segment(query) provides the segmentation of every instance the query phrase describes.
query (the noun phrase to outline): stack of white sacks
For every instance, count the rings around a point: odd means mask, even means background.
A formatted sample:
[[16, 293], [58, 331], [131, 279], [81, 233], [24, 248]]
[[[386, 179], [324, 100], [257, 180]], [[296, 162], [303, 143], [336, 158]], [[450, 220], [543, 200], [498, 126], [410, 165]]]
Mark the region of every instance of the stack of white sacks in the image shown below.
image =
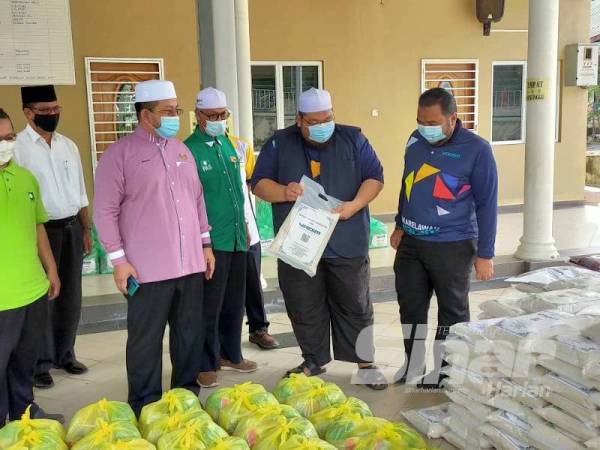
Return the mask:
[[600, 449], [600, 274], [572, 267], [541, 269], [510, 280], [519, 292], [500, 299], [490, 301], [481, 306], [485, 319], [453, 326], [445, 345], [447, 395], [452, 402], [438, 407], [406, 412], [406, 419], [431, 438], [442, 437], [455, 446], [464, 449], [493, 448], [510, 450], [529, 449], [556, 450]]

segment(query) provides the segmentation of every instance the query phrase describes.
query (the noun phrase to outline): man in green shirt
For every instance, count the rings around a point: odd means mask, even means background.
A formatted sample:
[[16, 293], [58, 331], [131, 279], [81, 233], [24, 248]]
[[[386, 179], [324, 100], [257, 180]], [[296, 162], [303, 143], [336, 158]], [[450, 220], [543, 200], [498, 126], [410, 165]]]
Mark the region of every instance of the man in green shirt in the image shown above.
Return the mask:
[[50, 418], [64, 422], [64, 416], [47, 414], [34, 402], [33, 389], [33, 377], [44, 329], [39, 326], [46, 321], [48, 300], [53, 300], [59, 295], [60, 285], [57, 269], [43, 224], [48, 220], [41, 198], [37, 182], [33, 175], [13, 161], [16, 134], [9, 116], [0, 107], [0, 249], [0, 339], [0, 429], [7, 419], [18, 420], [28, 407], [33, 418]]
[[245, 197], [243, 192], [239, 158], [234, 147], [226, 135], [226, 121], [229, 115], [225, 94], [211, 87], [198, 92], [196, 105], [197, 129], [185, 141], [195, 159], [200, 179], [203, 186], [208, 218], [211, 229], [211, 239], [216, 262], [214, 276], [204, 284], [204, 320], [205, 342], [200, 356], [202, 369], [198, 377], [198, 383], [201, 387], [210, 388], [218, 385], [216, 372], [219, 368], [246, 373], [256, 371], [256, 363], [243, 358], [241, 348], [241, 335], [244, 315], [245, 301], [248, 237], [244, 206]]

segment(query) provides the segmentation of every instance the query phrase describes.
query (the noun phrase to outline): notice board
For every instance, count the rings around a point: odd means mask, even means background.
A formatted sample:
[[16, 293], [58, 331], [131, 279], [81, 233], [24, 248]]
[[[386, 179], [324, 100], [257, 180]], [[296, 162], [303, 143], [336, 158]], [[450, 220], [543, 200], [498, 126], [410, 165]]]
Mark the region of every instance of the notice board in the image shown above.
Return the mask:
[[46, 84], [75, 85], [74, 59], [71, 26], [69, 0], [0, 0], [0, 85], [39, 85]]

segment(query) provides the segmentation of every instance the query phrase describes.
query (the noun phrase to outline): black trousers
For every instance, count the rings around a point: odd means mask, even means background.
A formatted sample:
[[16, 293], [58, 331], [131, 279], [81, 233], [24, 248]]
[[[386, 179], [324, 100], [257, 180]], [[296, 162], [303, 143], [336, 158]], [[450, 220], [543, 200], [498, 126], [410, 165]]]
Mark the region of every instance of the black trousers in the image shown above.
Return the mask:
[[322, 366], [331, 361], [330, 344], [330, 334], [332, 338], [335, 360], [351, 362], [372, 362], [374, 358], [373, 331], [373, 308], [369, 294], [370, 267], [368, 257], [357, 258], [323, 258], [319, 264], [316, 276], [311, 278], [306, 273], [278, 260], [278, 270], [279, 282], [295, 335], [301, 348], [304, 359]]
[[34, 402], [33, 388], [34, 384], [33, 379], [37, 357], [43, 337], [43, 330], [39, 325], [45, 321], [47, 314], [47, 297], [45, 296], [31, 304], [23, 307], [0, 312], [0, 429], [4, 425], [7, 415], [11, 421], [19, 419], [28, 406], [32, 405], [31, 412], [33, 415], [38, 409]]
[[245, 303], [247, 252], [228, 252], [215, 250], [215, 271], [212, 279], [206, 282], [204, 286], [205, 310], [203, 322], [203, 328], [206, 336], [200, 357], [201, 372], [216, 371], [221, 357], [237, 364], [243, 360], [241, 348], [241, 338]]
[[[437, 295], [438, 313], [438, 322], [436, 334], [436, 343], [445, 339], [452, 325], [470, 320], [469, 303], [470, 276], [476, 252], [476, 242], [472, 240], [449, 242], [432, 242], [405, 236], [397, 252], [394, 265], [396, 289], [400, 308], [400, 317], [403, 327], [405, 351], [407, 355], [407, 368], [416, 370], [415, 375], [425, 367], [425, 340], [427, 336], [428, 311], [433, 293]], [[441, 366], [441, 346], [434, 345], [434, 354], [437, 367]]]
[[260, 330], [267, 330], [270, 325], [268, 321], [264, 305], [264, 297], [260, 279], [261, 275], [261, 245], [258, 243], [249, 248], [247, 255], [246, 290], [246, 298], [245, 302], [246, 314], [250, 333]]
[[82, 296], [81, 277], [82, 279], [83, 247], [82, 228], [77, 220], [68, 225], [60, 226], [47, 225], [46, 229], [51, 247], [57, 266], [61, 283], [61, 289], [59, 297], [51, 302], [47, 302], [48, 316], [45, 327], [45, 338], [40, 350], [36, 373], [47, 373], [53, 367], [63, 367], [75, 360], [75, 341], [81, 316]]
[[171, 388], [184, 388], [198, 394], [199, 388], [196, 383], [196, 378], [200, 368], [196, 350], [202, 345], [203, 336], [201, 327], [203, 312], [203, 274], [194, 274], [179, 278], [157, 282], [142, 284], [137, 292], [128, 301], [126, 362], [129, 390], [129, 403], [138, 417], [143, 406], [159, 399], [162, 394], [162, 369], [163, 339], [167, 322], [169, 325], [169, 335], [170, 357], [172, 365]]

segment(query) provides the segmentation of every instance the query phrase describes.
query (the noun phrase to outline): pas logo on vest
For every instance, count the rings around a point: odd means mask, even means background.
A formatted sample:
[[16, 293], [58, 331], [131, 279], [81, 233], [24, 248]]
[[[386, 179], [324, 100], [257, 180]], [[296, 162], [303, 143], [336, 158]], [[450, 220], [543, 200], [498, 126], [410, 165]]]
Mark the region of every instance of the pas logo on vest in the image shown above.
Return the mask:
[[204, 173], [205, 172], [212, 170], [213, 168], [209, 161], [208, 161], [205, 160], [201, 162], [201, 169]]
[[29, 192], [28, 195], [28, 196], [31, 201], [35, 201], [35, 196], [33, 192]]

